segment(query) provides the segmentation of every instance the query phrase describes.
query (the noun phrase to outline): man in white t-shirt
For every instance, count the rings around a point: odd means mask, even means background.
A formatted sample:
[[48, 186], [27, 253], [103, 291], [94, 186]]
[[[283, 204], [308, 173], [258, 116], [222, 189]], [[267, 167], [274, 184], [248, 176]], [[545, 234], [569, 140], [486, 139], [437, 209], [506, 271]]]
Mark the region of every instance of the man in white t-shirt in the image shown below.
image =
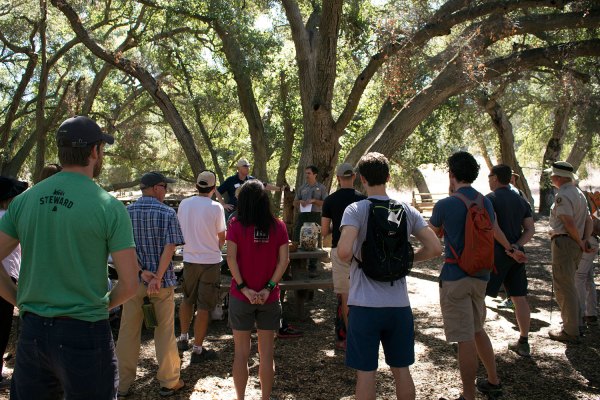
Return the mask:
[[194, 325], [194, 340], [191, 363], [199, 363], [205, 360], [215, 359], [217, 354], [214, 350], [203, 348], [203, 342], [206, 335], [209, 321], [209, 313], [216, 305], [218, 300], [220, 276], [220, 267], [222, 260], [221, 249], [225, 241], [225, 217], [222, 205], [210, 199], [215, 192], [216, 176], [212, 171], [202, 171], [198, 177], [196, 187], [199, 195], [182, 200], [178, 209], [178, 217], [185, 241], [183, 249], [183, 258], [184, 264], [182, 288], [184, 297], [179, 310], [179, 315], [181, 335], [178, 339], [178, 349], [185, 350], [189, 349], [188, 339], [188, 332], [192, 317], [195, 304], [197, 310]]
[[[372, 399], [376, 398], [375, 385], [379, 354], [379, 342], [383, 345], [386, 363], [390, 366], [395, 382], [397, 399], [415, 399], [415, 390], [409, 367], [414, 361], [414, 332], [412, 311], [410, 306], [405, 277], [389, 283], [369, 278], [358, 265], [358, 260], [367, 261], [362, 259], [361, 248], [366, 239], [370, 206], [372, 202], [381, 203], [389, 200], [386, 190], [386, 185], [390, 178], [388, 160], [383, 154], [371, 152], [359, 159], [358, 168], [361, 181], [368, 195], [368, 199], [352, 203], [345, 209], [340, 226], [341, 234], [337, 247], [338, 256], [342, 261], [351, 262], [349, 299], [348, 297], [349, 313], [347, 342], [346, 365], [357, 370], [356, 399]], [[400, 202], [405, 213], [407, 232], [407, 237], [413, 235], [423, 246], [414, 253], [414, 261], [421, 261], [441, 255], [442, 248], [440, 242], [416, 209], [404, 202]]]

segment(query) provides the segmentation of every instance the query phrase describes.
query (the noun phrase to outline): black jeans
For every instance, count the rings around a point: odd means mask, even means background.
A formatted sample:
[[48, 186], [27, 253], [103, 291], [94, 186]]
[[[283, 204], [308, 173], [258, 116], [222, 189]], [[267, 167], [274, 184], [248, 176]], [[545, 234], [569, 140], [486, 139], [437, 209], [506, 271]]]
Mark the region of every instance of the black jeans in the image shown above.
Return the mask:
[[[9, 339], [12, 327], [14, 306], [10, 303], [0, 297], [0, 358], [5, 353]], [[0, 374], [3, 368], [3, 363], [0, 359]], [[16, 283], [15, 279], [11, 277], [12, 281]]]
[[63, 399], [99, 400], [116, 399], [118, 384], [117, 362], [112, 334], [108, 320], [92, 322], [60, 317], [56, 318], [42, 317], [32, 313], [25, 313], [22, 318], [22, 328], [17, 348], [16, 361], [11, 388], [11, 399]]

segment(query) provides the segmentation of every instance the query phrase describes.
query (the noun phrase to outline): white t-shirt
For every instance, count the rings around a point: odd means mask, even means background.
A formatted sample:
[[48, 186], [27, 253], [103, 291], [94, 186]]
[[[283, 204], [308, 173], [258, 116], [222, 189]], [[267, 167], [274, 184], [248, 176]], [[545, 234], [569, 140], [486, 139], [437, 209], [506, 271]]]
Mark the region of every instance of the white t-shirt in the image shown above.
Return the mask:
[[[368, 278], [358, 266], [356, 259], [361, 257], [361, 248], [366, 236], [368, 221], [368, 213], [371, 202], [367, 200], [362, 200], [351, 204], [346, 208], [341, 223], [340, 230], [343, 230], [344, 226], [353, 226], [359, 229], [357, 238], [354, 243], [353, 248], [354, 257], [351, 264], [350, 277], [350, 285], [348, 303], [350, 305], [366, 307], [410, 307], [405, 277], [393, 282], [394, 283], [376, 281]], [[408, 204], [401, 202], [406, 212], [407, 222], [407, 229], [409, 236], [425, 228], [427, 224], [418, 211]], [[387, 196], [370, 196], [377, 200], [389, 200]]]
[[226, 230], [224, 210], [220, 204], [207, 197], [195, 196], [183, 200], [180, 204], [178, 210], [178, 218], [183, 234], [185, 242], [183, 249], [183, 258], [184, 262], [203, 264], [215, 264], [222, 261], [221, 250], [219, 246], [218, 234]]
[[[14, 279], [18, 280], [21, 262], [21, 248], [19, 243], [12, 253], [2, 260], [2, 264], [6, 272]], [[5, 214], [6, 210], [0, 210], [0, 219]]]

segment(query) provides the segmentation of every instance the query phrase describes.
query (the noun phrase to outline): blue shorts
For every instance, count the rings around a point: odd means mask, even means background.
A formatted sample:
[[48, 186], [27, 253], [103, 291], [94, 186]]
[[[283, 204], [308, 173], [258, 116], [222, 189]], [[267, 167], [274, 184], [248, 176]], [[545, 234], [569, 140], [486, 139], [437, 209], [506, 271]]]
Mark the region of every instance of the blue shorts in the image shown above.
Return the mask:
[[402, 368], [407, 367], [414, 363], [414, 325], [411, 307], [389, 307], [381, 308], [350, 306], [347, 337], [346, 366], [361, 371], [374, 371], [378, 368], [379, 348], [379, 342], [383, 345], [386, 363], [392, 368]]

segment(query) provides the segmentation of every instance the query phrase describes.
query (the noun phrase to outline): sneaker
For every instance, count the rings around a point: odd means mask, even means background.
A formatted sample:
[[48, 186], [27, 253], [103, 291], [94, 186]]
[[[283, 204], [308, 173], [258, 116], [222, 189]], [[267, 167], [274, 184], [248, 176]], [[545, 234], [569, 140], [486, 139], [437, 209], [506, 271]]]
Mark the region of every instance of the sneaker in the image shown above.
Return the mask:
[[500, 303], [497, 307], [499, 309], [510, 309], [514, 310], [515, 308], [514, 304], [510, 298], [506, 298], [505, 300]]
[[277, 337], [282, 339], [291, 338], [297, 338], [303, 336], [303, 332], [290, 325], [289, 325], [284, 328], [281, 328], [278, 330]]
[[187, 339], [183, 339], [180, 337], [178, 337], [177, 340], [177, 347], [179, 351], [184, 351], [188, 350], [190, 346], [189, 344], [189, 340]]
[[583, 317], [585, 324], [589, 327], [594, 326], [598, 326], [598, 317], [596, 316], [584, 316], [584, 319]]
[[495, 384], [491, 384], [486, 378], [477, 378], [476, 383], [476, 387], [478, 391], [490, 397], [499, 397], [502, 393], [502, 383]]
[[205, 361], [213, 360], [217, 359], [217, 355], [216, 351], [209, 349], [206, 348], [202, 348], [202, 352], [200, 353], [193, 351], [191, 355], [191, 360], [190, 362], [194, 364], [199, 363], [201, 363]]
[[163, 397], [168, 397], [173, 395], [180, 390], [185, 387], [185, 385], [184, 381], [180, 379], [176, 385], [174, 387], [170, 388], [161, 387], [159, 391], [159, 395]]
[[579, 337], [570, 335], [568, 334], [563, 330], [556, 330], [552, 331], [549, 331], [548, 334], [549, 338], [553, 340], [569, 343], [571, 343], [575, 344], [580, 342], [580, 341]]
[[516, 342], [509, 344], [508, 348], [516, 353], [520, 356], [529, 358], [531, 355], [530, 347], [529, 343], [524, 343], [517, 340]]

